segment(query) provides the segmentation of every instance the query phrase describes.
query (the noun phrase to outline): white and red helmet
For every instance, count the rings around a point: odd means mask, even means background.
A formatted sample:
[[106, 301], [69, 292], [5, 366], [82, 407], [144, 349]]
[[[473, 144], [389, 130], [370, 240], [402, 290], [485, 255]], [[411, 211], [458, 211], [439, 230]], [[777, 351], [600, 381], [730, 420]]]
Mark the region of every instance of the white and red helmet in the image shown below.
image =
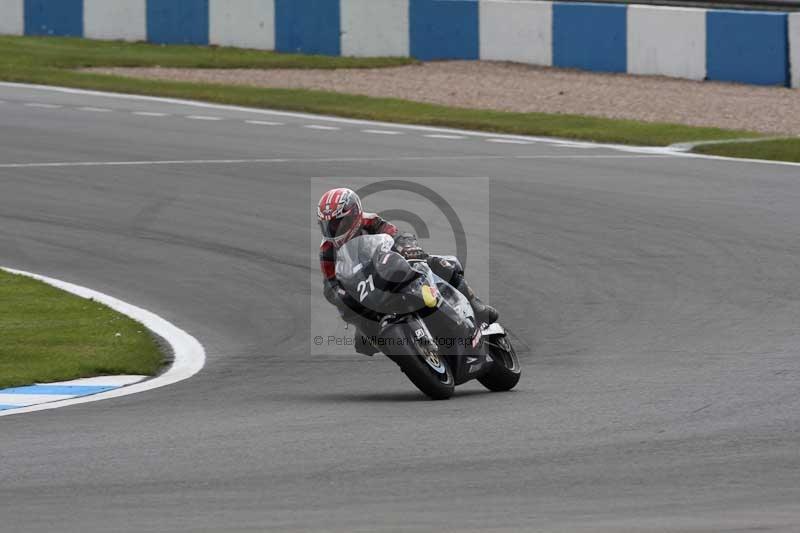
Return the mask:
[[323, 237], [327, 241], [332, 242], [337, 249], [358, 233], [361, 228], [363, 212], [360, 199], [355, 192], [347, 188], [336, 188], [328, 191], [322, 196], [318, 204], [317, 215]]

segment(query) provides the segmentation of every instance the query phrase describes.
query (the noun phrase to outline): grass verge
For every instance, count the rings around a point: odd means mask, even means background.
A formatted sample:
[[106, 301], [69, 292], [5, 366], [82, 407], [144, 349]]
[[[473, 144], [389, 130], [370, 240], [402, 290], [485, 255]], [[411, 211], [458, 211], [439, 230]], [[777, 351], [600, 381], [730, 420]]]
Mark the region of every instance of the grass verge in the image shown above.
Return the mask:
[[[224, 104], [314, 113], [361, 119], [468, 129], [491, 132], [555, 137], [633, 145], [664, 146], [673, 143], [760, 137], [756, 132], [561, 114], [504, 112], [458, 108], [386, 98], [377, 98], [320, 91], [263, 88], [210, 84], [146, 80], [74, 71], [81, 67], [146, 67], [153, 66], [199, 68], [369, 68], [397, 66], [415, 62], [404, 58], [351, 58], [281, 54], [263, 51], [210, 47], [170, 46], [63, 38], [19, 37], [0, 37], [0, 80], [91, 89], [113, 92], [181, 98]], [[741, 157], [798, 160], [794, 141], [770, 141], [763, 143], [739, 143], [700, 147], [697, 152]]]
[[705, 154], [732, 157], [770, 160], [796, 162], [800, 162], [800, 138], [769, 140], [755, 142], [729, 143], [724, 144], [699, 146], [695, 148], [694, 152]]
[[32, 37], [0, 36], [0, 68], [16, 67], [22, 69], [54, 68], [59, 69], [70, 69], [94, 67], [121, 67], [154, 66], [182, 68], [282, 68], [305, 69], [369, 68], [389, 67], [417, 63], [411, 58], [357, 58], [282, 54], [257, 50], [210, 46], [164, 45], [58, 37]]
[[164, 358], [155, 340], [147, 329], [139, 323], [96, 302], [72, 295], [33, 279], [0, 271], [0, 340], [0, 388], [26, 385], [38, 382], [50, 382], [102, 375], [128, 374], [151, 375], [157, 373], [164, 363]]

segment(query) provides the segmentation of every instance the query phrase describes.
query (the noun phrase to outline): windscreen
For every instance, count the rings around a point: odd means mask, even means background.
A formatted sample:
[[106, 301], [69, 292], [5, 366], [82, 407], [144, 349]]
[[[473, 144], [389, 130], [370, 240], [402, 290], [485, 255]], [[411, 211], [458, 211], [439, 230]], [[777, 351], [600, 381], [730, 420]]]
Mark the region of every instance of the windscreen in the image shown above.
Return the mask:
[[386, 234], [379, 234], [375, 235], [368, 235], [356, 237], [345, 244], [336, 252], [336, 276], [343, 284], [355, 277], [360, 277], [359, 273], [363, 268], [365, 264], [369, 263], [374, 255], [379, 250], [386, 252], [390, 251], [394, 243], [393, 238]]

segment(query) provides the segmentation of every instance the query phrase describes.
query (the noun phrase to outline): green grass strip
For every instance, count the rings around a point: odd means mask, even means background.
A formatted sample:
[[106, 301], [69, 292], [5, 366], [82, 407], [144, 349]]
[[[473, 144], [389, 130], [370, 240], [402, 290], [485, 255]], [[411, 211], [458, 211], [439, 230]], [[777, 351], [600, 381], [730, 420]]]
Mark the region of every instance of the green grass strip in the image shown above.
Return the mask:
[[[369, 120], [467, 129], [490, 132], [553, 137], [632, 145], [663, 146], [677, 143], [757, 137], [762, 136], [755, 132], [562, 114], [506, 112], [460, 108], [386, 98], [377, 98], [320, 91], [265, 88], [212, 84], [147, 80], [74, 71], [80, 67], [114, 67], [249, 68], [370, 68], [398, 66], [415, 62], [405, 58], [351, 58], [284, 54], [262, 51], [212, 47], [170, 46], [63, 38], [19, 37], [0, 37], [0, 80], [70, 87], [133, 94], [171, 97], [250, 107], [313, 113]], [[737, 143], [697, 149], [703, 153], [721, 153], [741, 157], [761, 157], [761, 152], [770, 158], [796, 160], [796, 153], [789, 149], [756, 151], [754, 145]]]
[[155, 375], [164, 364], [164, 358], [154, 338], [143, 325], [96, 302], [75, 296], [30, 278], [0, 271], [0, 384], [0, 388], [28, 385], [37, 382], [53, 382], [102, 375]]
[[0, 80], [63, 86], [123, 93], [181, 98], [224, 104], [312, 113], [369, 120], [467, 129], [490, 132], [553, 137], [636, 145], [663, 146], [677, 142], [750, 137], [759, 135], [752, 132], [633, 121], [582, 116], [538, 113], [518, 113], [467, 109], [393, 99], [351, 95], [320, 91], [264, 88], [196, 83], [146, 80], [54, 69], [33, 69], [6, 73], [0, 68]]
[[390, 67], [416, 63], [412, 58], [359, 58], [282, 54], [265, 51], [212, 46], [164, 45], [58, 37], [32, 37], [0, 36], [0, 65], [6, 67], [14, 66], [21, 69], [44, 68], [72, 69], [94, 67], [127, 67], [156, 66], [180, 68], [213, 68], [217, 69], [248, 68], [266, 69], [275, 68], [309, 69], [368, 68]]
[[800, 162], [800, 138], [769, 140], [754, 142], [731, 143], [712, 145], [702, 145], [697, 147], [693, 150], [698, 153], [731, 157], [770, 160], [796, 162]]

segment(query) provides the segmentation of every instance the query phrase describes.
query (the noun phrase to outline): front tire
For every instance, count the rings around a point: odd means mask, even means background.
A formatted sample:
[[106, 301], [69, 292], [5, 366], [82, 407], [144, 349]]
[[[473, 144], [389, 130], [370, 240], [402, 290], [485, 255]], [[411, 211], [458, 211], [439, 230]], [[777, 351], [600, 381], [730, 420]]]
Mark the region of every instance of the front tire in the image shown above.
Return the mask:
[[416, 387], [430, 398], [436, 400], [448, 399], [453, 395], [455, 386], [453, 373], [446, 359], [438, 354], [437, 350], [426, 347], [420, 345], [418, 353], [413, 355], [405, 355], [395, 359], [401, 369]]
[[519, 360], [513, 347], [505, 335], [490, 338], [485, 341], [490, 354], [494, 360], [493, 366], [489, 372], [477, 380], [483, 385], [491, 391], [499, 392], [513, 389], [519, 381], [521, 376], [521, 370]]
[[446, 359], [438, 353], [438, 348], [434, 343], [420, 342], [417, 338], [415, 331], [426, 328], [418, 317], [407, 317], [403, 320], [387, 325], [380, 333], [384, 346], [383, 351], [391, 360], [395, 362], [417, 388], [431, 399], [437, 400], [448, 399], [453, 395], [455, 384], [454, 375]]

